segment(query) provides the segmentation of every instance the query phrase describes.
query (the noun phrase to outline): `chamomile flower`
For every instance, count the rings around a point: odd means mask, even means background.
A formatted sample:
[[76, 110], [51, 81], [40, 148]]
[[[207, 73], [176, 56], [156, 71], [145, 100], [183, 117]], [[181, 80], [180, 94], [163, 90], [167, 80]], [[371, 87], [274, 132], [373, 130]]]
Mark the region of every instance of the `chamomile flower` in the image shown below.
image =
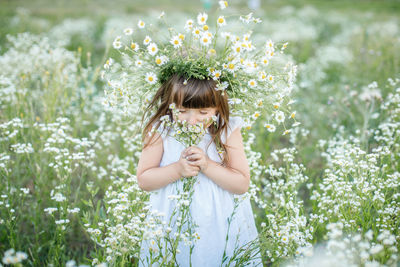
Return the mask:
[[252, 79], [248, 81], [248, 86], [252, 88], [254, 88], [258, 85], [257, 84], [256, 80]]
[[132, 35], [133, 33], [133, 29], [131, 28], [128, 28], [124, 29], [124, 34], [128, 36]]
[[182, 46], [182, 40], [178, 37], [180, 36], [175, 36], [171, 39], [170, 43], [175, 47], [173, 48], [178, 48]]
[[139, 45], [137, 43], [133, 42], [131, 42], [130, 47], [134, 52], [137, 52], [139, 49]]
[[218, 2], [221, 10], [226, 9], [224, 8], [228, 7], [228, 2], [226, 1], [220, 1]]
[[235, 54], [240, 54], [242, 51], [242, 47], [241, 42], [237, 42], [233, 45], [232, 49]]
[[148, 83], [151, 84], [155, 84], [157, 82], [157, 78], [156, 74], [153, 73], [153, 72], [150, 72], [146, 73], [146, 78], [145, 78]]
[[275, 125], [271, 124], [264, 124], [264, 127], [270, 132], [275, 132], [276, 128]]
[[278, 123], [283, 123], [285, 119], [285, 116], [283, 112], [281, 111], [277, 111], [275, 114], [275, 118]]
[[217, 25], [221, 27], [226, 25], [226, 21], [224, 17], [225, 16], [219, 16], [217, 20]]
[[185, 39], [185, 35], [184, 35], [180, 33], [179, 32], [178, 37], [179, 39], [183, 41]]
[[216, 69], [212, 67], [208, 67], [207, 70], [209, 76], [213, 75], [212, 74], [215, 70]]
[[113, 64], [114, 60], [111, 58], [109, 58], [104, 65], [104, 69], [109, 69], [112, 64]]
[[242, 44], [242, 45], [247, 51], [251, 51], [255, 49], [255, 47], [252, 43], [252, 41], [244, 41]]
[[221, 71], [219, 70], [214, 71], [212, 72], [212, 76], [213, 80], [218, 80], [219, 79], [221, 75]]
[[157, 54], [158, 50], [158, 48], [156, 44], [155, 43], [151, 43], [147, 48], [148, 51], [150, 55], [155, 56], [153, 55]]
[[143, 65], [143, 61], [141, 60], [136, 60], [135, 64], [137, 67], [141, 67]]
[[143, 44], [147, 46], [148, 45], [149, 45], [152, 40], [149, 36], [146, 36], [144, 40], [143, 39]]
[[265, 45], [267, 51], [274, 51], [274, 43], [270, 40], [268, 40]]
[[187, 32], [193, 29], [194, 21], [190, 19], [188, 20], [187, 20], [184, 28]]
[[194, 28], [192, 33], [193, 35], [196, 39], [200, 38], [202, 31], [198, 28], [196, 28], [198, 27]]
[[167, 57], [163, 55], [164, 56], [156, 56], [156, 57], [155, 61], [158, 66], [161, 66], [168, 62], [168, 58]]
[[197, 17], [198, 24], [201, 25], [205, 25], [207, 21], [208, 17], [209, 16], [205, 13], [199, 13]]
[[200, 41], [200, 42], [202, 45], [207, 46], [211, 44], [211, 37], [208, 37], [210, 36], [206, 33], [204, 33], [201, 38]]
[[162, 11], [158, 18], [159, 19], [163, 18], [165, 16], [165, 12], [163, 11]]
[[209, 48], [208, 54], [211, 55], [216, 55], [216, 50], [212, 48], [210, 50]]
[[266, 66], [267, 65], [269, 64], [269, 58], [265, 57], [264, 56], [261, 60], [261, 63]]
[[257, 111], [252, 114], [252, 118], [255, 120], [256, 119], [261, 115], [259, 111]]
[[286, 135], [290, 133], [291, 130], [290, 129], [286, 129], [282, 134], [282, 135]]
[[232, 63], [224, 64], [224, 70], [225, 68], [228, 72], [233, 73], [237, 70], [237, 64], [234, 63], [234, 62], [230, 62]]
[[272, 75], [268, 75], [267, 77], [267, 81], [272, 82], [274, 81], [274, 76]]
[[273, 102], [273, 106], [276, 110], [277, 109], [280, 107], [280, 103], [279, 102], [275, 102], [274, 104]]
[[260, 81], [266, 81], [267, 79], [267, 75], [264, 71], [260, 71], [258, 74], [258, 77]]
[[142, 29], [145, 27], [145, 22], [144, 22], [141, 20], [139, 20], [137, 25], [138, 25], [139, 28]]
[[284, 235], [281, 237], [281, 241], [286, 244], [287, 244], [289, 240], [288, 236]]
[[265, 54], [268, 59], [271, 59], [275, 54], [275, 52], [271, 50], [267, 50], [266, 52], [265, 50]]
[[121, 40], [121, 36], [117, 36], [113, 42], [113, 47], [116, 49], [120, 49], [122, 46]]
[[294, 119], [296, 114], [296, 111], [295, 111], [293, 112], [292, 112], [289, 118], [290, 118]]

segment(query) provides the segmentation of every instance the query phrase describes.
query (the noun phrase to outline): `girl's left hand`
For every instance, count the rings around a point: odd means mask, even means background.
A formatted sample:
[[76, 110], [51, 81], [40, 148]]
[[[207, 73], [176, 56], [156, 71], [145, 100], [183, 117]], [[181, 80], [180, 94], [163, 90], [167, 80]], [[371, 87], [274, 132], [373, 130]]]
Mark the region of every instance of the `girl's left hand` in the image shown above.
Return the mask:
[[194, 165], [200, 167], [200, 171], [204, 172], [207, 169], [208, 165], [209, 158], [201, 148], [194, 146], [190, 146], [192, 147], [188, 147], [184, 152], [185, 159], [186, 158], [189, 162], [189, 164]]

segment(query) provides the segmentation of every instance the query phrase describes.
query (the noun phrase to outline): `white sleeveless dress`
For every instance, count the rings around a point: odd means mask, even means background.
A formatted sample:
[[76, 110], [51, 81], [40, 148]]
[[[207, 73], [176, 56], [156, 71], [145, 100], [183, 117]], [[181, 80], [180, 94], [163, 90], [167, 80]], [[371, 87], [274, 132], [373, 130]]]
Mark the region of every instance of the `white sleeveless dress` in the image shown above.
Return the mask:
[[[195, 230], [198, 234], [200, 238], [195, 241], [191, 257], [191, 265], [189, 258], [189, 247], [182, 242], [178, 247], [180, 251], [176, 258], [179, 266], [207, 267], [210, 266], [226, 266], [235, 251], [235, 248], [245, 247], [248, 242], [255, 240], [258, 235], [249, 198], [247, 194], [243, 195], [235, 195], [223, 189], [202, 173], [199, 173], [194, 188], [190, 210], [193, 220], [198, 226]], [[180, 193], [177, 189], [182, 187], [183, 181], [179, 180], [162, 188], [151, 192], [149, 203], [153, 212], [164, 214], [163, 220], [168, 222], [177, 201], [168, 197]], [[163, 142], [163, 155], [159, 166], [166, 166], [179, 160], [181, 153], [185, 148], [184, 146], [171, 136], [164, 133], [162, 134]], [[149, 248], [155, 244], [150, 239], [142, 241], [139, 266], [150, 266], [148, 259], [150, 254]], [[239, 117], [231, 117], [228, 126], [227, 137], [237, 128], [243, 126], [243, 120]], [[217, 162], [221, 162], [214, 143], [208, 145], [207, 154], [209, 158]], [[204, 152], [211, 139], [211, 135], [207, 133], [198, 145]], [[259, 251], [252, 261], [246, 263], [245, 266], [262, 266]], [[226, 241], [228, 229], [228, 218], [231, 217], [235, 206], [235, 196], [239, 200], [230, 224], [227, 243]], [[227, 260], [223, 263], [222, 262], [224, 251], [226, 251]], [[151, 266], [160, 266], [160, 263], [153, 263]], [[220, 137], [225, 144], [226, 136]], [[235, 262], [231, 262], [230, 266], [236, 266]]]

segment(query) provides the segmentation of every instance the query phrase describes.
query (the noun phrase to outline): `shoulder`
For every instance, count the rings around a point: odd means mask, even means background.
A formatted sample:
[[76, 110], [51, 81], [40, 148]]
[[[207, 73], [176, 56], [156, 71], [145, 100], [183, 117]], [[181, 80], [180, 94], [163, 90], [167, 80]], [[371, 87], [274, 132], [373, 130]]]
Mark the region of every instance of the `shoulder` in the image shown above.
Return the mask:
[[223, 134], [222, 139], [223, 142], [226, 143], [232, 133], [237, 129], [241, 129], [244, 124], [244, 121], [242, 117], [236, 116], [230, 116], [229, 121], [227, 125], [227, 129], [226, 134], [227, 135]]

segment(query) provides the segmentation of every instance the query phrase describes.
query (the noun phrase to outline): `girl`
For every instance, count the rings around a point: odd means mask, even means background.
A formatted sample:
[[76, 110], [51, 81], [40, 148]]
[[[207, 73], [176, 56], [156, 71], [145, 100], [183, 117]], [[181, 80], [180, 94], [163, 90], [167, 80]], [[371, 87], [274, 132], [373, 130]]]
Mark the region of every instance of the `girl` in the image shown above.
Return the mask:
[[[244, 194], [249, 188], [250, 172], [243, 146], [241, 133], [242, 119], [238, 117], [230, 117], [227, 94], [220, 90], [216, 90], [216, 83], [213, 79], [200, 80], [191, 78], [187, 80], [179, 75], [175, 74], [160, 87], [145, 113], [149, 114], [153, 107], [157, 108], [156, 112], [150, 118], [143, 132], [144, 145], [137, 169], [137, 177], [140, 188], [150, 192], [150, 203], [152, 209], [165, 214], [165, 221], [168, 222], [173, 213], [175, 202], [169, 197], [178, 194], [176, 184], [182, 184], [184, 177], [197, 176], [192, 197], [192, 201], [189, 208], [191, 217], [197, 226], [195, 230], [198, 237], [193, 249], [183, 243], [179, 245], [175, 263], [181, 266], [219, 266], [227, 264], [233, 255], [238, 253], [238, 248], [244, 248], [251, 242], [256, 240], [257, 232], [249, 199], [244, 197], [239, 201], [235, 201], [235, 195]], [[160, 127], [160, 117], [168, 115], [171, 120], [177, 119], [184, 120], [191, 124], [196, 124], [216, 115], [218, 123], [206, 125], [208, 131], [198, 145], [186, 148], [171, 136], [171, 129], [161, 129], [153, 134], [149, 134], [152, 127]], [[151, 243], [144, 241], [141, 250], [140, 265], [146, 266], [151, 265], [149, 261]], [[246, 265], [262, 266], [259, 254], [246, 263]], [[169, 108], [173, 102], [180, 111], [176, 119]]]

